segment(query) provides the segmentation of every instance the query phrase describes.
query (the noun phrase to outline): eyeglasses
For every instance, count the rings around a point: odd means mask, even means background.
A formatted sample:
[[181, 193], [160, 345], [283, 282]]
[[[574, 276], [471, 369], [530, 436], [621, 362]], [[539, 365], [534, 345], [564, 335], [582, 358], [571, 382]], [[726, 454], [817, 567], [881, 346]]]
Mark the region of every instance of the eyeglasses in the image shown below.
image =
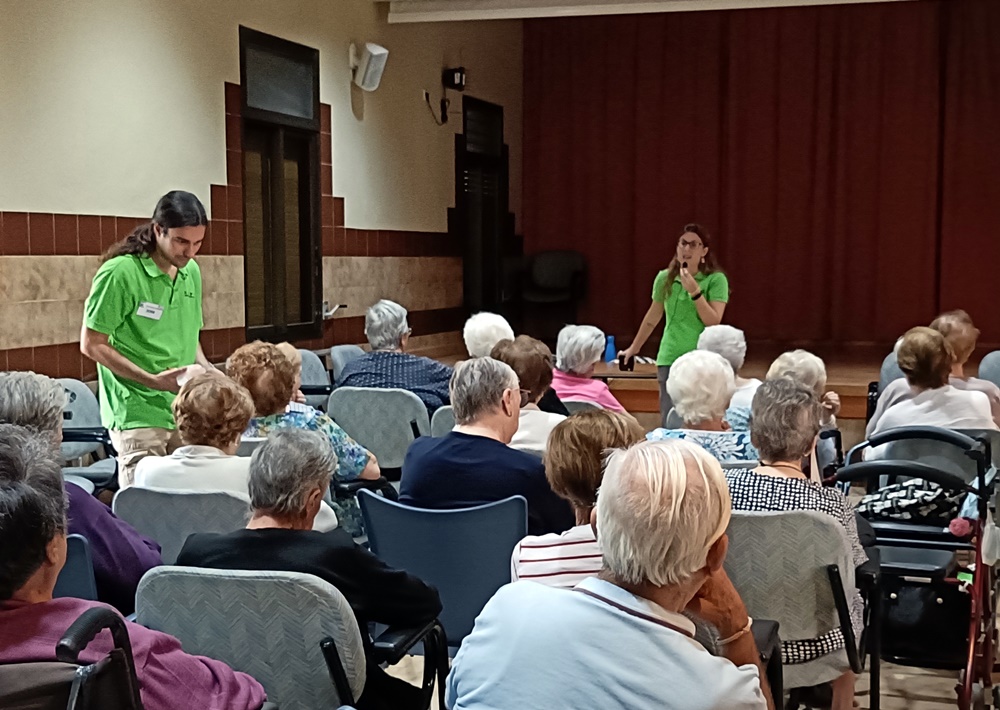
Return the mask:
[[679, 243], [680, 247], [699, 248], [703, 248], [703, 244], [699, 241], [690, 241], [681, 239]]

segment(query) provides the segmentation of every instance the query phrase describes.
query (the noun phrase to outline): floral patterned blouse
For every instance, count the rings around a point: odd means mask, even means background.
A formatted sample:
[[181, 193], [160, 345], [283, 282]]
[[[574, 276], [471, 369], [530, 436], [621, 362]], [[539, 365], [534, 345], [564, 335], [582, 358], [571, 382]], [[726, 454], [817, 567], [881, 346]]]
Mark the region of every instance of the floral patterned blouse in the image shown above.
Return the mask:
[[[251, 420], [243, 436], [253, 438], [265, 438], [273, 431], [290, 428], [296, 428], [319, 432], [330, 440], [338, 461], [334, 475], [338, 480], [348, 481], [357, 479], [368, 464], [370, 455], [367, 450], [347, 435], [345, 431], [328, 416], [310, 407], [297, 406], [285, 412], [263, 417], [256, 417]], [[355, 498], [343, 499], [332, 498], [332, 506], [337, 514], [340, 526], [356, 537], [363, 534], [363, 527], [359, 508]]]
[[759, 460], [759, 454], [750, 442], [750, 436], [748, 432], [727, 431], [707, 431], [684, 429], [669, 429], [659, 428], [647, 434], [646, 439], [653, 441], [672, 439], [683, 439], [698, 444], [721, 462], [732, 461], [750, 461], [755, 462]]

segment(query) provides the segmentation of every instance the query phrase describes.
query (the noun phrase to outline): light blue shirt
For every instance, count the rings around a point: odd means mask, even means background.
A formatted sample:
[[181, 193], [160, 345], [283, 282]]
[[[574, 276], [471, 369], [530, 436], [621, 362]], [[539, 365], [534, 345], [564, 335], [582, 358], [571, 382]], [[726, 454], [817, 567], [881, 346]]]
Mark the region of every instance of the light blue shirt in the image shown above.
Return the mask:
[[614, 707], [635, 710], [759, 710], [766, 707], [756, 666], [736, 666], [726, 659], [712, 656], [693, 639], [694, 625], [685, 617], [665, 610], [610, 583], [591, 576], [571, 590], [558, 589], [525, 580], [502, 587], [481, 612], [470, 635], [462, 643], [447, 681], [446, 700], [451, 710], [485, 710], [539, 708], [547, 710], [607, 710]]

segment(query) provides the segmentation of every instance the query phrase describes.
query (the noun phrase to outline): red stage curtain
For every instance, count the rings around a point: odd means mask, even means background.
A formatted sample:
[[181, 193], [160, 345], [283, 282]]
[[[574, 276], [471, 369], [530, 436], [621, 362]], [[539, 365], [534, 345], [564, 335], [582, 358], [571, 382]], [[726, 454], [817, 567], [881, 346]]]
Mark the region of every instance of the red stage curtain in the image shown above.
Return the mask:
[[1000, 317], [987, 300], [985, 276], [998, 260], [978, 261], [974, 246], [999, 257], [1000, 197], [989, 177], [1000, 165], [1000, 74], [997, 70], [1000, 3], [984, 0], [947, 1], [539, 20], [525, 22], [524, 143], [524, 234], [528, 251], [573, 247], [588, 255], [591, 290], [580, 317], [624, 338], [632, 334], [648, 304], [653, 276], [669, 262], [682, 224], [697, 220], [714, 234], [716, 252], [729, 274], [733, 293], [726, 320], [745, 329], [751, 339], [827, 343], [848, 341], [891, 342], [908, 327], [929, 321], [941, 306], [965, 305], [1000, 337]]

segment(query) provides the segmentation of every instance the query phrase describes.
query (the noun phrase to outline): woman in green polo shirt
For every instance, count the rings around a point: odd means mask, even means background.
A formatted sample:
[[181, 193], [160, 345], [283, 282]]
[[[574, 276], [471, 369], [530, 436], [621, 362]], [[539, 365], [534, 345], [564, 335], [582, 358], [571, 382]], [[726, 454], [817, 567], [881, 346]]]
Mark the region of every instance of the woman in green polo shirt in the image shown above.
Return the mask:
[[720, 269], [710, 249], [710, 236], [699, 224], [687, 224], [678, 241], [675, 254], [667, 269], [660, 271], [654, 281], [651, 304], [631, 345], [618, 355], [629, 359], [638, 353], [666, 312], [667, 319], [656, 361], [660, 394], [661, 425], [665, 426], [672, 403], [666, 390], [666, 383], [670, 367], [678, 357], [697, 348], [698, 337], [707, 326], [720, 324], [729, 298], [728, 278]]
[[194, 258], [203, 242], [208, 222], [204, 206], [194, 194], [175, 190], [160, 198], [151, 220], [108, 249], [95, 276], [86, 302], [80, 350], [97, 363], [102, 422], [109, 431], [119, 457], [119, 485], [124, 488], [132, 483], [135, 465], [146, 455], [165, 456], [180, 445], [170, 407], [189, 366], [197, 364], [214, 373], [198, 342], [202, 326], [202, 275]]

